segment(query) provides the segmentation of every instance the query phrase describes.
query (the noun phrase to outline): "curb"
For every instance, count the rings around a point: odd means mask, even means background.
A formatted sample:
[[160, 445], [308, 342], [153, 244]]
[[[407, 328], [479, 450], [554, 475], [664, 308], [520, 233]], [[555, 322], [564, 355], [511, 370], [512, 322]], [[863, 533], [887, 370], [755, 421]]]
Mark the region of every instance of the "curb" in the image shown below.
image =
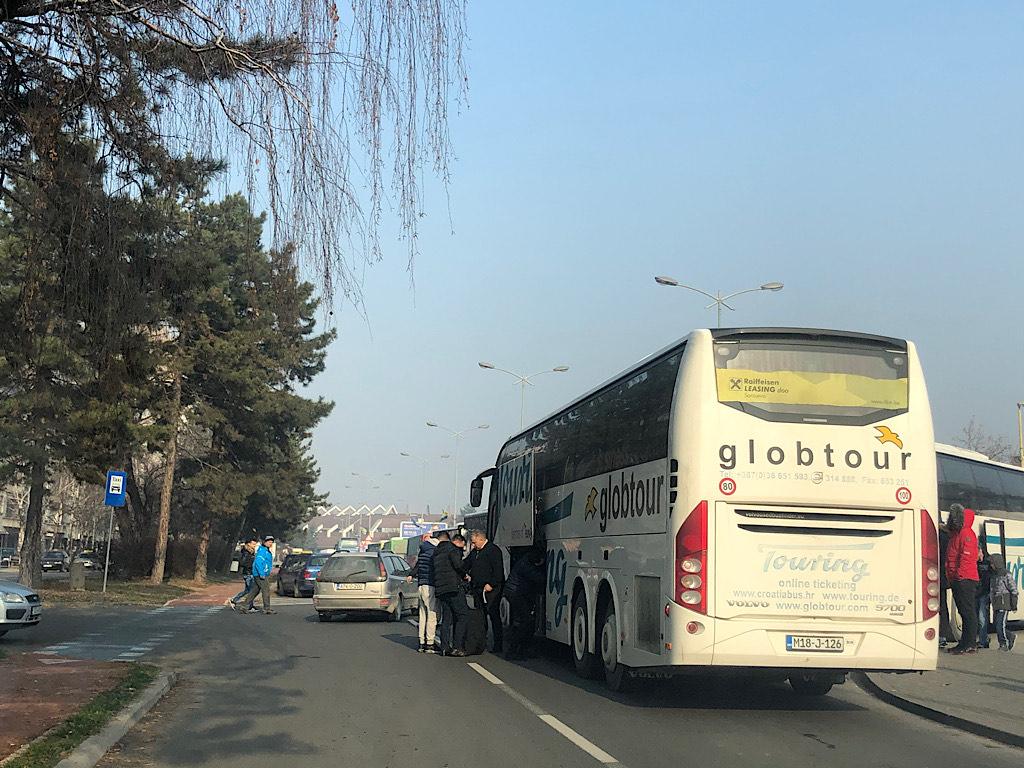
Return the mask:
[[65, 758], [58, 762], [56, 768], [93, 768], [104, 756], [110, 748], [124, 737], [132, 727], [136, 725], [171, 688], [177, 680], [177, 673], [171, 672], [160, 675], [145, 691], [142, 696], [117, 715], [98, 733], [85, 740]]
[[1024, 748], [1024, 736], [994, 728], [931, 708], [892, 693], [882, 688], [863, 672], [852, 672], [851, 678], [857, 686], [870, 695], [897, 708], [940, 724], [949, 726], [1013, 747]]

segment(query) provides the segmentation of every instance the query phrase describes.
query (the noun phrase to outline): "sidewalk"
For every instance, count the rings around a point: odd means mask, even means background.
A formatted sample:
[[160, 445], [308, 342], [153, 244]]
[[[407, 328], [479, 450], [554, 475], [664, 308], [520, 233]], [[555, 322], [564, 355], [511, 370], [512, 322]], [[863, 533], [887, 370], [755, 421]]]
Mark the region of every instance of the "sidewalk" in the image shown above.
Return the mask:
[[241, 590], [243, 581], [239, 580], [211, 584], [199, 590], [168, 601], [165, 605], [170, 606], [205, 606], [222, 605]]
[[1024, 718], [1020, 715], [1024, 708], [1024, 632], [1018, 632], [1018, 642], [1013, 651], [1008, 653], [997, 649], [996, 637], [992, 635], [992, 648], [968, 655], [952, 657], [940, 648], [937, 671], [922, 674], [898, 674], [872, 673], [867, 677], [884, 691], [909, 702], [970, 723], [1010, 734], [1024, 742]]
[[123, 663], [48, 658], [27, 654], [13, 654], [0, 661], [0, 721], [3, 725], [3, 733], [0, 739], [0, 759], [6, 757], [75, 713], [96, 695], [113, 687], [125, 676], [126, 668]]

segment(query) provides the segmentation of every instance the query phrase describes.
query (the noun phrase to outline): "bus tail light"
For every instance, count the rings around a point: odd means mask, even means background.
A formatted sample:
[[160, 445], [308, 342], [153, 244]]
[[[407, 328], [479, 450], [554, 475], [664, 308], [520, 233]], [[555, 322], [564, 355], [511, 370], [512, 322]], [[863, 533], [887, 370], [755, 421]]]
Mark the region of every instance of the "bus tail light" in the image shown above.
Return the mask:
[[708, 507], [707, 501], [702, 501], [691, 512], [678, 531], [675, 540], [675, 559], [674, 588], [675, 602], [692, 610], [704, 614], [707, 610], [707, 529]]
[[921, 539], [922, 603], [924, 620], [930, 619], [938, 614], [940, 603], [940, 569], [942, 565], [939, 561], [939, 546], [937, 529], [928, 511], [923, 509], [920, 511], [921, 521]]

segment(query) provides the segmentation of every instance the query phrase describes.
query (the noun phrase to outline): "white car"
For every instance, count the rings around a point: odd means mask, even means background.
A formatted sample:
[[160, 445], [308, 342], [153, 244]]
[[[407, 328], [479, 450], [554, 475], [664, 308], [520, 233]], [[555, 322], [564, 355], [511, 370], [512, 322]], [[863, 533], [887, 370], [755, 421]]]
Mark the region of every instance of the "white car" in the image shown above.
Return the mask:
[[42, 609], [40, 596], [31, 589], [14, 582], [0, 580], [0, 636], [4, 635], [10, 630], [37, 625], [41, 618]]

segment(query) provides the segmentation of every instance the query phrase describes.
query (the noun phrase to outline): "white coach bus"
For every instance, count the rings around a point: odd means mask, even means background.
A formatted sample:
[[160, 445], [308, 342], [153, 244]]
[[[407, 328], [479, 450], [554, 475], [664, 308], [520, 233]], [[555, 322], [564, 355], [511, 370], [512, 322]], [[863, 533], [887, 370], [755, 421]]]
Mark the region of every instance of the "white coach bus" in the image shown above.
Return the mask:
[[[939, 508], [944, 521], [952, 503], [960, 503], [976, 512], [975, 529], [979, 539], [989, 554], [1001, 554], [1020, 591], [1024, 591], [1024, 468], [993, 461], [982, 453], [942, 444], [936, 444]], [[953, 639], [959, 640], [961, 622], [953, 603], [948, 600]], [[1010, 621], [1024, 621], [1024, 608], [1007, 615]]]
[[774, 669], [800, 693], [823, 695], [850, 670], [930, 670], [936, 667], [939, 605], [936, 476], [932, 419], [924, 379], [913, 343], [887, 337], [816, 329], [753, 328], [697, 330], [512, 438], [501, 449], [495, 467], [481, 473], [470, 487], [474, 504], [481, 502], [483, 478], [491, 477], [487, 533], [515, 559], [529, 546], [544, 546], [548, 555], [542, 629], [548, 638], [570, 646], [579, 673], [600, 676], [615, 690], [630, 679], [711, 667]]

